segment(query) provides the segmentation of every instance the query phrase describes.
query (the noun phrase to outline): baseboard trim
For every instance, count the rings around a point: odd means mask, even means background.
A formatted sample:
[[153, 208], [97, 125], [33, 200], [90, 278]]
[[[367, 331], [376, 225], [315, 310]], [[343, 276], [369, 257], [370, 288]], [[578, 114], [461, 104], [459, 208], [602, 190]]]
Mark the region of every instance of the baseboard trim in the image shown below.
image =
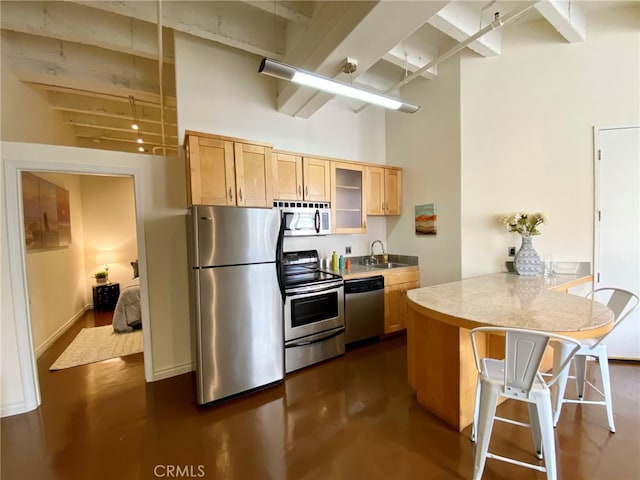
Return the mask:
[[8, 405], [3, 405], [0, 411], [0, 417], [4, 418], [15, 415], [26, 413], [30, 411], [34, 410], [38, 407], [37, 405], [33, 406], [28, 405], [26, 402], [22, 401], [18, 402]]
[[36, 360], [61, 336], [78, 320], [82, 317], [85, 312], [91, 308], [89, 305], [85, 305], [83, 308], [64, 324], [50, 337], [41, 345], [35, 349]]
[[170, 378], [176, 376], [183, 374], [188, 373], [195, 370], [195, 365], [192, 361], [184, 364], [171, 367], [154, 371], [151, 381], [157, 381]]

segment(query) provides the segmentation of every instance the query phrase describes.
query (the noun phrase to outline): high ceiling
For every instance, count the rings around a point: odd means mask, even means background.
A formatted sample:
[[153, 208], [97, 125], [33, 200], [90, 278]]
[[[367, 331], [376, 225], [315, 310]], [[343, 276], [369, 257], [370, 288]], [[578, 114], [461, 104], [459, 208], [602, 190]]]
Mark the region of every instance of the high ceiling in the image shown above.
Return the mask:
[[[78, 146], [131, 152], [137, 150], [140, 137], [146, 153], [163, 153], [162, 145], [175, 148], [164, 152], [169, 155], [176, 153], [177, 135], [173, 31], [179, 31], [261, 56], [265, 56], [321, 74], [382, 91], [392, 90], [414, 72], [431, 63], [432, 67], [418, 73], [428, 79], [437, 74], [437, 65], [457, 45], [492, 23], [498, 17], [508, 23], [510, 16], [532, 5], [517, 21], [546, 20], [557, 30], [560, 38], [567, 42], [583, 42], [586, 32], [585, 15], [594, 9], [619, 7], [636, 2], [609, 2], [546, 0], [536, 2], [514, 1], [280, 1], [190, 1], [186, 0], [84, 1], [2, 1], [0, 5], [3, 53], [16, 77], [34, 88], [45, 91], [51, 108], [60, 112], [64, 122], [73, 127]], [[309, 118], [332, 97], [284, 83], [277, 99], [278, 110], [284, 114]], [[502, 28], [496, 28], [466, 46], [484, 58], [501, 54]], [[357, 59], [358, 67], [354, 74], [341, 73], [346, 57]], [[138, 133], [130, 128], [135, 116], [140, 126]]]

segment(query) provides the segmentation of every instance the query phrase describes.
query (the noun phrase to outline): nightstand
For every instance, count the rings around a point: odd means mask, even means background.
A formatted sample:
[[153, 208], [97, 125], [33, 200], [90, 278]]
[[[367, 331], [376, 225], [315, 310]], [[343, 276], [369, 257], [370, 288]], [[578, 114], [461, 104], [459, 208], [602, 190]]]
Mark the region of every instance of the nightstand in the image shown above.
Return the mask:
[[108, 284], [95, 285], [92, 287], [93, 291], [93, 301], [94, 311], [109, 311], [114, 310], [120, 293], [119, 283], [106, 283]]

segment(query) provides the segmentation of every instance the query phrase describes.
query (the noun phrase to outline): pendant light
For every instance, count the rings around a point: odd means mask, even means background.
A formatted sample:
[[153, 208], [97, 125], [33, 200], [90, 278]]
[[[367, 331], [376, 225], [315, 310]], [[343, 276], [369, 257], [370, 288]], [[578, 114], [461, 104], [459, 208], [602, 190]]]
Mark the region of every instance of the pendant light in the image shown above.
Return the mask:
[[[260, 65], [258, 72], [263, 73], [270, 76], [313, 88], [329, 93], [348, 97], [352, 98], [389, 109], [407, 113], [414, 113], [421, 107], [407, 103], [401, 100], [368, 90], [363, 89], [346, 83], [312, 73], [268, 58], [263, 58]], [[354, 62], [348, 60], [343, 67], [344, 73], [353, 73], [355, 70]]]

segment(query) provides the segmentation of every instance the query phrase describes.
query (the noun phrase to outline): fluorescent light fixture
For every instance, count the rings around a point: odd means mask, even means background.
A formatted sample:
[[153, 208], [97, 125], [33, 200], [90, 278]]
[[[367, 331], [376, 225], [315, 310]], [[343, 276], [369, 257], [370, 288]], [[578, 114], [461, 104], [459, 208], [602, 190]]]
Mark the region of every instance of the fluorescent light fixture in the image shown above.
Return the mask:
[[302, 85], [307, 86], [333, 94], [345, 96], [390, 109], [408, 113], [414, 113], [421, 107], [406, 103], [398, 99], [375, 92], [362, 89], [343, 82], [320, 76], [268, 58], [263, 58], [258, 72]]

